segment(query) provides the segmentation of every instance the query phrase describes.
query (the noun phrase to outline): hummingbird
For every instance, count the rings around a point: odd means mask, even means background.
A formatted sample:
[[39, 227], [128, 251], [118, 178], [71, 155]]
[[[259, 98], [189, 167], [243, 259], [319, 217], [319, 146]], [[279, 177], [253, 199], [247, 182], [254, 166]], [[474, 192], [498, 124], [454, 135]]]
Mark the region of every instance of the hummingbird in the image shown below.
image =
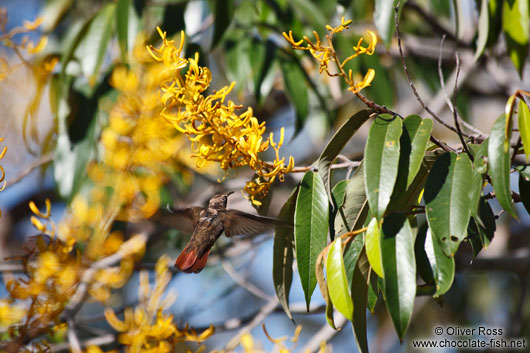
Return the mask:
[[260, 234], [272, 229], [275, 225], [285, 225], [284, 222], [274, 218], [255, 215], [233, 209], [227, 209], [227, 198], [234, 192], [230, 191], [225, 193], [217, 194], [210, 199], [206, 208], [199, 207], [177, 208], [168, 207], [168, 210], [171, 215], [171, 222], [165, 221], [166, 224], [186, 232], [192, 232], [192, 237], [177, 259], [175, 265], [180, 271], [188, 273], [198, 273], [205, 267], [211, 248], [224, 231], [226, 237], [231, 237], [237, 235], [255, 235]]

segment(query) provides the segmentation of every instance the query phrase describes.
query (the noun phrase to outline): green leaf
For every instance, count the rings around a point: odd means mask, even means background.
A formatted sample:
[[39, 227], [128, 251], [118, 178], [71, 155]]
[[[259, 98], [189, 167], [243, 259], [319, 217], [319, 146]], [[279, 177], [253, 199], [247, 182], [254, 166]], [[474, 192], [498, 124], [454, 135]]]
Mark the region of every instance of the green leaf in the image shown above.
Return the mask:
[[39, 16], [43, 19], [42, 25], [41, 29], [46, 33], [53, 31], [64, 15], [72, 6], [73, 0], [49, 0], [42, 3], [43, 8]]
[[330, 208], [329, 211], [330, 215], [329, 216], [329, 223], [330, 235], [332, 241], [335, 237], [335, 219], [337, 215], [338, 209], [343, 206], [346, 189], [348, 184], [347, 180], [340, 180], [333, 188], [331, 194], [332, 204], [337, 206], [334, 208]]
[[431, 285], [435, 283], [433, 271], [430, 261], [425, 249], [427, 232], [428, 226], [425, 222], [419, 229], [416, 236], [415, 241], [414, 248], [415, 252], [416, 266], [419, 274], [421, 278], [427, 285]]
[[384, 277], [383, 272], [381, 256], [380, 239], [381, 235], [381, 231], [379, 223], [375, 217], [370, 221], [366, 234], [366, 251], [367, 257], [371, 266], [374, 271], [379, 277]]
[[402, 123], [400, 119], [391, 116], [386, 113], [377, 117], [371, 126], [365, 147], [364, 160], [364, 170], [366, 194], [370, 207], [374, 215], [378, 220], [382, 219], [390, 200], [397, 177], [400, 152], [400, 138], [402, 131]]
[[484, 177], [483, 176], [487, 171], [487, 161], [488, 139], [486, 139], [480, 145], [476, 146], [471, 145], [474, 157], [471, 184], [470, 195], [471, 217], [477, 218], [479, 207], [479, 201], [482, 195], [482, 191], [484, 183], [483, 181]]
[[455, 263], [454, 258], [447, 256], [442, 250], [438, 241], [433, 236], [431, 230], [426, 227], [422, 227], [424, 228], [419, 230], [426, 233], [424, 246], [426, 254], [428, 258], [436, 287], [436, 291], [433, 296], [438, 297], [448, 291], [452, 285], [455, 273]]
[[353, 275], [355, 267], [361, 252], [363, 250], [365, 243], [364, 239], [362, 235], [358, 235], [351, 241], [347, 244], [344, 250], [344, 261], [347, 277], [348, 279], [348, 283], [352, 284]]
[[250, 56], [250, 39], [240, 35], [231, 35], [228, 39], [228, 33], [226, 38], [223, 42], [224, 48], [223, 53], [225, 57], [224, 63], [225, 62], [228, 78], [232, 81], [240, 83], [235, 86], [235, 90], [242, 91], [246, 88], [244, 82], [250, 82], [249, 76], [251, 71]]
[[381, 246], [383, 270], [384, 274], [384, 291], [386, 299], [386, 305], [399, 338], [402, 341], [409, 324], [413, 309], [416, 290], [416, 265], [414, 257], [414, 241], [411, 227], [406, 217], [400, 214], [391, 214], [385, 218], [382, 227]]
[[304, 0], [290, 0], [289, 2], [292, 6], [293, 10], [298, 13], [299, 18], [303, 19], [305, 21], [309, 22], [311, 28], [313, 28], [318, 31], [323, 30], [326, 24], [326, 19], [323, 13], [317, 8], [313, 2]]
[[469, 195], [472, 174], [471, 163], [467, 154], [446, 153], [440, 156], [432, 167], [426, 183], [424, 195], [426, 214], [429, 226], [432, 232], [446, 255], [453, 256], [458, 248], [459, 244], [465, 237], [471, 211]]
[[[387, 48], [389, 48], [395, 29], [395, 12], [394, 7], [401, 1], [397, 0], [375, 0], [375, 7], [373, 15], [373, 20], [380, 35]], [[400, 7], [398, 17], [399, 18], [402, 9], [406, 1], [402, 1]]]
[[353, 279], [351, 289], [353, 304], [353, 317], [352, 324], [356, 342], [359, 352], [368, 352], [368, 348], [366, 322], [366, 308], [368, 304], [368, 294], [370, 278], [370, 266], [364, 249], [360, 254], [356, 263], [353, 273]]
[[[330, 192], [331, 191], [330, 180], [330, 168], [335, 159], [340, 153], [346, 144], [358, 130], [369, 118], [372, 111], [369, 109], [365, 109], [357, 112], [351, 117], [340, 127], [327, 144], [320, 156], [317, 163], [318, 167], [318, 171], [323, 181], [331, 201], [332, 200]], [[339, 205], [333, 203], [333, 208], [337, 208]]]
[[403, 144], [403, 137], [410, 142], [407, 146], [407, 150], [402, 149], [401, 154], [405, 153], [408, 160], [407, 188], [409, 187], [419, 171], [429, 141], [433, 126], [432, 120], [428, 119], [423, 119], [416, 115], [412, 115], [405, 118], [403, 122], [403, 133], [401, 139]]
[[364, 182], [363, 163], [357, 169], [351, 179], [348, 180], [348, 184], [345, 192], [343, 206], [339, 208], [338, 212], [335, 219], [335, 227], [337, 235], [353, 230], [361, 228], [368, 213], [368, 203], [366, 198]]
[[[329, 249], [326, 261], [327, 284], [331, 300], [336, 309], [346, 317], [350, 322], [353, 318], [353, 302], [350, 294], [342, 252], [342, 242], [340, 237], [339, 237], [333, 241]], [[363, 309], [366, 308], [364, 304]]]
[[511, 196], [510, 181], [510, 170], [511, 164], [510, 149], [506, 147], [510, 145], [505, 133], [505, 114], [502, 114], [496, 121], [491, 129], [488, 146], [488, 162], [492, 185], [495, 191], [496, 198], [501, 206], [514, 217], [517, 217], [515, 211]]
[[326, 310], [325, 314], [326, 316], [326, 320], [333, 329], [337, 329], [334, 323], [333, 310], [333, 305], [330, 298], [329, 292], [324, 273], [323, 262], [323, 256], [318, 256], [316, 264], [315, 271], [317, 282], [323, 298], [326, 304]]
[[122, 62], [126, 62], [128, 54], [128, 34], [129, 26], [128, 22], [129, 16], [129, 9], [131, 5], [130, 0], [118, 0], [116, 7], [116, 24], [117, 36], [120, 49], [121, 58]]
[[309, 171], [304, 176], [300, 183], [299, 190], [297, 197], [295, 213], [295, 238], [296, 256], [298, 268], [308, 311], [311, 297], [316, 285], [315, 268], [316, 261], [319, 253], [326, 247], [328, 226], [328, 209], [329, 205], [324, 185], [319, 175], [313, 172]]
[[520, 76], [522, 76], [524, 65], [528, 52], [528, 47], [530, 28], [530, 17], [529, 0], [507, 0], [503, 2], [503, 16], [502, 25], [508, 51], [511, 59]]
[[219, 43], [230, 24], [234, 13], [234, 0], [217, 0], [213, 2], [214, 24], [214, 28], [211, 47], [215, 48]]
[[528, 106], [524, 100], [520, 98], [519, 102], [518, 113], [518, 123], [519, 131], [522, 143], [525, 153], [527, 164], [529, 159], [530, 153], [530, 110]]
[[302, 128], [309, 114], [309, 100], [308, 91], [305, 74], [301, 70], [303, 69], [291, 59], [284, 59], [280, 60], [280, 64], [287, 94], [294, 107], [296, 115], [295, 129], [298, 131]]
[[[265, 79], [270, 75], [273, 65], [276, 61], [276, 45], [270, 40], [265, 41], [255, 38], [252, 41], [249, 55], [252, 69], [254, 86], [254, 92], [257, 102], [261, 104], [262, 97], [267, 95], [263, 94], [270, 88], [270, 83]], [[264, 84], [267, 83], [269, 87]]]
[[88, 79], [90, 85], [94, 86], [98, 77], [99, 71], [107, 51], [108, 45], [113, 29], [116, 4], [108, 4], [98, 11], [94, 17], [90, 22], [87, 31], [80, 42], [75, 51], [75, 55], [80, 62], [83, 73]]
[[[286, 226], [278, 226], [275, 233], [273, 249], [273, 280], [276, 293], [282, 307], [289, 318], [293, 320], [292, 315], [289, 309], [289, 295], [292, 282], [293, 270], [293, 253], [294, 233], [293, 228]], [[289, 224], [293, 222], [298, 188], [296, 188], [292, 193], [280, 211], [279, 215], [279, 219]]]
[[69, 202], [77, 192], [86, 178], [86, 167], [88, 162], [95, 156], [96, 152], [98, 124], [95, 114], [86, 131], [85, 137], [73, 145], [69, 139], [67, 134], [60, 134], [57, 140], [57, 145], [55, 149], [54, 162], [54, 178], [58, 187], [58, 191], [61, 196]]
[[486, 199], [482, 197], [479, 204], [479, 211], [476, 217], [472, 217], [468, 229], [468, 237], [473, 249], [473, 254], [475, 258], [482, 248], [487, 249], [493, 238], [496, 227], [495, 218], [491, 207]]
[[519, 192], [521, 199], [522, 202], [528, 213], [530, 214], [530, 168], [529, 166], [525, 166], [522, 170], [518, 168], [519, 174]]
[[476, 49], [474, 57], [474, 60], [477, 60], [483, 53], [485, 49], [488, 40], [489, 30], [489, 18], [490, 20], [488, 5], [488, 0], [482, 0], [481, 3], [479, 19], [478, 26], [478, 36], [476, 45]]

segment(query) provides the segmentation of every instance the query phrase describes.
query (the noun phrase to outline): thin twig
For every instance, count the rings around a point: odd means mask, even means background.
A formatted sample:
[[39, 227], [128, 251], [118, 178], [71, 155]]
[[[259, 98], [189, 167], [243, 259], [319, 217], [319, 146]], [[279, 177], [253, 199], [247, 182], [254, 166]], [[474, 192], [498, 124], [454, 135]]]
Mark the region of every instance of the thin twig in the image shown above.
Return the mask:
[[455, 52], [456, 66], [456, 74], [454, 87], [453, 94], [453, 101], [454, 99], [453, 108], [453, 114], [455, 126], [460, 140], [466, 153], [467, 153], [471, 161], [475, 160], [472, 155], [464, 138], [460, 125], [456, 106], [456, 102], [458, 91], [458, 78], [460, 70], [460, 62], [458, 52]]
[[222, 260], [221, 262], [224, 270], [236, 283], [257, 297], [267, 301], [273, 300], [273, 297], [264, 292], [260, 289], [252, 284], [246, 281], [242, 276], [238, 274], [234, 267], [226, 260]]
[[6, 186], [7, 187], [9, 187], [17, 183], [32, 172], [34, 170], [52, 161], [53, 159], [54, 154], [52, 153], [48, 153], [41, 156], [36, 160], [27, 166], [19, 175], [14, 178], [7, 181]]
[[398, 15], [399, 7], [399, 2], [395, 9], [395, 27], [398, 44], [398, 46], [401, 62], [409, 84], [413, 93], [417, 100], [424, 110], [428, 112], [432, 117], [442, 125], [452, 131], [456, 133], [457, 131], [454, 127], [447, 123], [436, 115], [424, 102], [417, 91], [407, 67], [405, 60], [401, 43], [401, 35], [399, 29]]
[[[359, 161], [351, 161], [347, 162], [339, 163], [331, 165], [330, 169], [336, 169], [353, 168], [357, 167], [362, 163]], [[306, 166], [302, 167], [296, 167], [292, 169], [290, 173], [304, 173], [310, 170], [315, 172], [318, 171], [318, 167], [314, 166]]]
[[127, 247], [130, 247], [132, 241], [140, 241], [145, 243], [149, 236], [149, 231], [146, 230], [139, 234], [134, 238], [124, 243], [117, 252], [94, 263], [82, 274], [80, 283], [63, 313], [68, 318], [73, 318], [80, 309], [83, 304], [93, 278], [98, 270], [106, 268], [113, 265], [121, 260], [130, 253], [131, 250]]
[[249, 332], [266, 318], [271, 313], [278, 307], [279, 303], [278, 299], [275, 297], [270, 300], [267, 304], [262, 307], [253, 320], [239, 330], [237, 334], [229, 341], [226, 347], [226, 351], [232, 351], [236, 348], [239, 343], [241, 338], [244, 334]]
[[80, 342], [75, 331], [75, 323], [73, 319], [74, 318], [69, 318], [68, 321], [68, 330], [67, 335], [70, 348], [73, 353], [81, 353], [82, 351]]

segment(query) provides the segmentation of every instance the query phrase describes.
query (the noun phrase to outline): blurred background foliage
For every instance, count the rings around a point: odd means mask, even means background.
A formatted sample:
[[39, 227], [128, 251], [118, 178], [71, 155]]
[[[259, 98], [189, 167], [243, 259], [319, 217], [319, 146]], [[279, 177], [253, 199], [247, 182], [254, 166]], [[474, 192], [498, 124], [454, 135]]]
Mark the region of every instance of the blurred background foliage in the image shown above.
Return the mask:
[[[1, 109], [0, 134], [9, 150], [1, 162], [6, 171], [8, 187], [0, 194], [2, 257], [17, 255], [20, 247], [31, 234], [29, 199], [41, 206], [46, 198], [52, 199], [52, 216], [58, 223], [66, 206], [75, 209], [76, 195], [87, 194], [93, 185], [95, 161], [119, 170], [127, 158], [127, 168], [146, 168], [162, 176], [157, 187], [138, 181], [139, 187], [147, 196], [121, 220], [139, 220], [142, 214], [169, 203], [203, 204], [215, 191], [241, 189], [254, 173], [249, 169], [230, 172], [222, 184], [223, 171], [211, 164], [197, 170], [188, 142], [169, 127], [137, 125], [133, 128], [144, 134], [147, 152], [132, 160], [131, 151], [106, 157], [105, 131], [113, 130], [112, 113], [119, 104], [124, 92], [134, 96], [135, 107], [155, 117], [158, 113], [149, 108], [149, 95], [158, 95], [158, 88], [147, 80], [132, 92], [114, 75], [123, 66], [140, 77], [156, 70], [145, 48], [145, 44], [159, 45], [158, 25], [170, 38], [186, 32], [185, 58], [199, 54], [199, 63], [212, 70], [211, 92], [236, 81], [230, 98], [240, 105], [253, 107], [255, 116], [277, 135], [283, 126], [286, 130], [282, 156], [294, 156], [297, 166], [309, 166], [319, 155], [333, 131], [364, 105], [349, 92], [342, 81], [318, 74], [318, 66], [306, 52], [294, 52], [281, 34], [292, 30], [296, 39], [315, 31], [323, 38], [326, 24], [337, 26], [342, 16], [353, 21], [351, 29], [336, 36], [336, 50], [345, 58], [367, 28], [376, 32], [381, 40], [373, 56], [362, 56], [347, 65], [355, 73], [364, 73], [371, 67], [377, 72], [371, 86], [362, 91], [368, 98], [403, 115], [416, 114], [428, 117], [411, 93], [399, 56], [394, 28], [394, 7], [398, 1], [260, 0], [119, 0], [115, 1], [71, 0], [24, 1], [2, 0], [0, 6], [7, 9], [6, 21], [0, 23], [3, 33], [41, 16], [43, 22], [27, 35], [34, 45], [21, 54], [22, 34], [3, 40], [0, 83]], [[449, 91], [455, 83], [455, 51], [459, 52], [460, 66], [457, 107], [463, 119], [486, 132], [503, 111], [506, 100], [516, 89], [529, 89], [528, 41], [530, 11], [527, 0], [454, 1], [412, 0], [401, 2], [400, 17], [401, 39], [409, 72], [426, 105], [448, 122], [453, 116], [446, 106], [438, 66]], [[517, 337], [530, 337], [528, 289], [529, 257], [529, 220], [523, 217], [518, 223], [502, 215], [492, 245], [469, 267], [472, 249], [458, 252], [456, 279], [443, 304], [426, 297], [418, 299], [406, 341], [401, 346], [385, 310], [377, 310], [368, 318], [368, 341], [373, 352], [408, 351], [408, 338], [432, 336], [432, 327], [445, 325], [503, 327]], [[168, 287], [179, 295], [175, 303], [166, 308], [180, 327], [187, 323], [201, 330], [215, 325], [218, 333], [207, 341], [209, 349], [224, 347], [249, 329], [269, 352], [274, 345], [252, 320], [261, 316], [272, 336], [293, 335], [294, 326], [273, 300], [271, 237], [264, 236], [254, 239], [220, 239], [209, 267], [199, 277], [174, 273]], [[291, 293], [294, 320], [304, 326], [297, 347], [318, 350], [322, 340], [329, 342], [337, 352], [354, 350], [351, 330], [332, 331], [325, 322], [321, 295], [315, 293], [311, 315], [304, 314], [303, 293], [296, 278]], [[145, 257], [131, 271], [152, 268], [162, 254], [176, 255], [187, 239], [175, 230], [166, 230], [146, 244]], [[83, 339], [98, 337], [111, 330], [104, 323], [102, 305], [88, 302], [79, 314]], [[284, 183], [277, 183], [259, 212], [276, 215], [302, 174], [290, 174]], [[115, 308], [137, 304], [138, 275], [132, 275], [130, 282], [107, 298]], [[360, 160], [368, 131], [365, 125], [341, 152], [350, 160]], [[457, 135], [435, 123], [433, 135], [449, 143], [458, 141]], [[174, 142], [171, 149], [149, 145], [157, 133]], [[45, 337], [56, 349], [66, 349], [64, 334]], [[232, 208], [250, 210], [250, 203], [241, 196], [229, 201]], [[118, 177], [110, 173], [104, 188], [123, 188]], [[31, 52], [46, 35], [47, 45], [38, 53]], [[112, 335], [101, 347], [113, 348], [116, 337]], [[336, 172], [337, 181], [351, 171]], [[125, 223], [114, 226], [127, 234]], [[102, 201], [92, 194], [88, 203]]]

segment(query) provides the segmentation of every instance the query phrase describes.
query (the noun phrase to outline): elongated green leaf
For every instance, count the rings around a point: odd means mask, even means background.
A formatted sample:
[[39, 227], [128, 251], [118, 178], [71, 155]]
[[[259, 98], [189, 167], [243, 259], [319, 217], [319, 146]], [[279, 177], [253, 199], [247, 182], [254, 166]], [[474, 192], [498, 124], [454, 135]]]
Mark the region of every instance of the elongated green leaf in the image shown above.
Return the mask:
[[368, 348], [366, 322], [366, 309], [368, 302], [368, 294], [370, 278], [370, 267], [364, 249], [358, 257], [353, 274], [353, 279], [351, 289], [353, 304], [353, 317], [352, 324], [356, 342], [359, 352], [368, 352]]
[[289, 58], [280, 60], [280, 64], [287, 94], [289, 96], [290, 100], [294, 107], [296, 115], [295, 127], [298, 132], [303, 127], [309, 112], [309, 99], [308, 90], [306, 82], [306, 78], [300, 66]]
[[363, 236], [360, 234], [347, 244], [344, 250], [344, 262], [347, 276], [348, 280], [348, 283], [352, 284], [353, 275], [355, 267], [356, 262], [357, 262], [361, 252], [363, 250], [365, 242]]
[[428, 256], [426, 250], [426, 239], [428, 226], [425, 222], [419, 229], [416, 236], [415, 241], [414, 248], [415, 252], [416, 266], [419, 274], [423, 281], [428, 285], [434, 285], [435, 281], [432, 267]]
[[301, 281], [305, 296], [307, 308], [309, 309], [310, 299], [316, 285], [315, 268], [316, 261], [319, 253], [326, 247], [328, 226], [328, 201], [324, 185], [319, 175], [313, 172], [309, 171], [304, 176], [300, 184], [299, 191], [297, 197], [295, 213], [295, 237], [296, 257]]
[[327, 284], [331, 300], [336, 309], [346, 317], [350, 322], [353, 318], [353, 303], [349, 289], [344, 263], [341, 238], [339, 237], [334, 240], [329, 249], [326, 261]]
[[214, 14], [215, 20], [214, 24], [215, 24], [213, 33], [212, 44], [212, 48], [215, 48], [220, 41], [223, 35], [229, 26], [233, 16], [234, 12], [234, 0], [217, 0], [213, 2], [214, 6]]
[[[378, 286], [375, 286], [375, 290], [373, 285], [369, 285], [368, 288], [368, 298], [367, 307], [371, 314], [374, 315], [375, 313], [375, 307], [377, 303], [378, 298], [378, 294], [376, 293], [377, 287]], [[370, 276], [370, 278], [377, 277], [375, 278], [379, 278], [381, 277], [374, 276]], [[355, 300], [354, 303], [355, 305]]]
[[507, 138], [505, 134], [505, 113], [497, 119], [492, 128], [490, 134], [488, 146], [488, 158], [489, 172], [497, 200], [502, 207], [514, 217], [516, 217], [515, 209], [511, 198], [510, 177], [510, 166], [511, 168], [510, 150], [507, 143]]
[[315, 271], [317, 282], [323, 298], [326, 304], [326, 310], [325, 314], [327, 322], [333, 329], [337, 329], [334, 323], [333, 310], [333, 305], [330, 297], [329, 292], [324, 273], [323, 256], [318, 256], [316, 264]]
[[466, 154], [446, 153], [438, 158], [434, 165], [430, 173], [425, 187], [424, 198], [426, 205], [426, 214], [430, 229], [437, 240], [440, 244], [445, 254], [453, 257], [461, 242], [465, 237], [471, 211], [469, 195], [472, 173], [470, 160]]
[[530, 166], [526, 166], [523, 168], [519, 169], [519, 193], [523, 204], [529, 214], [530, 214]]
[[409, 222], [403, 215], [397, 214], [391, 214], [385, 218], [382, 227], [381, 246], [383, 270], [384, 274], [384, 291], [386, 299], [386, 305], [399, 338], [402, 340], [410, 322], [413, 309], [416, 290], [416, 265], [414, 257], [414, 243], [412, 231]]
[[474, 56], [474, 60], [478, 59], [483, 53], [486, 47], [489, 31], [489, 20], [490, 18], [488, 8], [488, 1], [482, 0], [481, 5], [478, 26], [478, 35], [475, 54]]
[[426, 157], [426, 149], [432, 128], [432, 120], [422, 120], [419, 116], [413, 115], [406, 118], [403, 123], [403, 132], [400, 138], [400, 152], [397, 178], [394, 187], [390, 202], [386, 211], [390, 213], [395, 211], [400, 212], [404, 210], [410, 210], [411, 207], [418, 204], [418, 199], [426, 179], [428, 171], [432, 165]]
[[518, 111], [518, 123], [519, 131], [521, 139], [524, 149], [527, 163], [530, 155], [530, 110], [528, 106], [525, 101], [521, 99], [519, 102]]
[[[342, 125], [333, 136], [325, 147], [318, 160], [318, 171], [323, 181], [331, 201], [330, 169], [331, 165], [347, 143], [363, 124], [369, 119], [371, 112], [368, 108], [357, 112]], [[334, 209], [340, 205], [333, 204]]]
[[410, 150], [408, 145], [406, 150], [403, 149], [403, 141], [402, 144], [402, 149], [401, 154], [406, 153], [407, 155], [408, 163], [407, 187], [409, 187], [419, 170], [429, 141], [432, 130], [433, 124], [432, 120], [428, 119], [423, 119], [416, 115], [412, 115], [405, 118], [403, 122], [403, 133], [401, 139], [402, 142], [405, 135], [406, 139], [410, 141]]
[[[292, 320], [292, 315], [289, 309], [289, 295], [292, 282], [293, 270], [293, 253], [294, 233], [293, 228], [286, 226], [278, 226], [276, 229], [273, 250], [273, 279], [276, 293], [281, 305], [288, 317]], [[295, 189], [280, 211], [279, 218], [288, 224], [293, 223], [298, 189]]]
[[484, 173], [485, 175], [487, 171], [487, 160], [488, 142], [487, 138], [483, 143], [478, 146], [474, 146], [472, 147], [474, 159], [473, 163], [473, 167], [471, 185], [470, 194], [471, 216], [477, 219], [478, 212], [479, 208], [479, 201], [482, 194]]
[[129, 22], [128, 24], [129, 14], [130, 0], [118, 0], [116, 7], [116, 28], [118, 41], [120, 49], [121, 58], [122, 62], [127, 62], [128, 46], [128, 40]]
[[336, 234], [342, 234], [352, 230], [361, 228], [368, 213], [368, 203], [366, 198], [364, 182], [363, 163], [357, 169], [351, 179], [348, 180], [348, 184], [345, 192], [343, 206], [339, 208], [338, 212], [335, 219], [335, 226]]
[[376, 118], [370, 130], [365, 147], [364, 162], [364, 170], [366, 194], [371, 210], [377, 219], [381, 220], [389, 203], [397, 177], [400, 152], [400, 138], [402, 131], [402, 121], [398, 118], [394, 118], [387, 114], [383, 114]]
[[384, 277], [383, 272], [381, 256], [380, 239], [381, 235], [381, 231], [379, 223], [375, 217], [370, 221], [366, 234], [366, 253], [370, 264], [375, 273], [380, 277]]
[[[380, 36], [388, 49], [389, 46], [395, 30], [395, 14], [394, 7], [398, 4], [399, 0], [376, 0], [373, 18], [375, 24]], [[403, 6], [406, 1], [401, 1], [400, 12]]]
[[74, 55], [79, 59], [83, 73], [88, 79], [91, 86], [95, 84], [104, 58], [107, 53], [107, 49], [110, 38], [113, 31], [113, 21], [115, 14], [116, 4], [108, 4], [98, 12], [90, 23], [87, 31], [77, 48]]
[[270, 89], [272, 84], [268, 78], [272, 74], [272, 69], [277, 60], [276, 46], [271, 40], [263, 41], [254, 37], [251, 43], [250, 53], [244, 55], [249, 55], [252, 69], [254, 85], [254, 94], [257, 101], [261, 104], [262, 99]]
[[224, 50], [222, 51], [225, 57], [224, 63], [225, 62], [227, 74], [229, 79], [242, 84], [237, 84], [234, 88], [240, 92], [249, 87], [242, 83], [246, 82], [250, 82], [249, 76], [252, 71], [249, 52], [250, 52], [250, 39], [241, 35], [240, 36], [231, 33], [227, 33], [226, 37], [223, 41]]
[[347, 180], [342, 180], [336, 184], [333, 188], [332, 193], [331, 191], [332, 204], [337, 206], [334, 208], [330, 208], [329, 211], [330, 215], [329, 217], [329, 221], [330, 237], [333, 241], [335, 237], [335, 220], [337, 213], [339, 209], [343, 205], [344, 201], [344, 197], [348, 183]]
[[436, 291], [433, 296], [436, 297], [442, 295], [448, 291], [453, 283], [455, 271], [455, 265], [454, 258], [447, 256], [442, 250], [438, 241], [434, 239], [431, 230], [425, 227], [426, 232], [425, 243], [425, 249], [433, 274], [436, 286]]
[[50, 0], [42, 3], [42, 9], [40, 15], [39, 15], [43, 20], [41, 29], [45, 32], [52, 32], [66, 12], [71, 8], [73, 0]]
[[288, 2], [293, 6], [293, 10], [298, 13], [299, 18], [303, 18], [311, 24], [311, 27], [316, 29], [319, 31], [325, 27], [326, 23], [326, 19], [324, 15], [313, 2], [309, 1], [301, 0], [292, 0]]
[[522, 77], [524, 65], [528, 52], [528, 46], [530, 31], [530, 17], [529, 0], [510, 0], [508, 1], [503, 1], [503, 10], [502, 8], [503, 17], [502, 26], [506, 41], [508, 51], [511, 59], [516, 69]]
[[495, 218], [491, 207], [486, 199], [482, 197], [479, 202], [479, 211], [476, 217], [472, 217], [468, 229], [468, 237], [473, 249], [473, 254], [475, 258], [482, 248], [487, 249], [493, 238], [496, 227]]

